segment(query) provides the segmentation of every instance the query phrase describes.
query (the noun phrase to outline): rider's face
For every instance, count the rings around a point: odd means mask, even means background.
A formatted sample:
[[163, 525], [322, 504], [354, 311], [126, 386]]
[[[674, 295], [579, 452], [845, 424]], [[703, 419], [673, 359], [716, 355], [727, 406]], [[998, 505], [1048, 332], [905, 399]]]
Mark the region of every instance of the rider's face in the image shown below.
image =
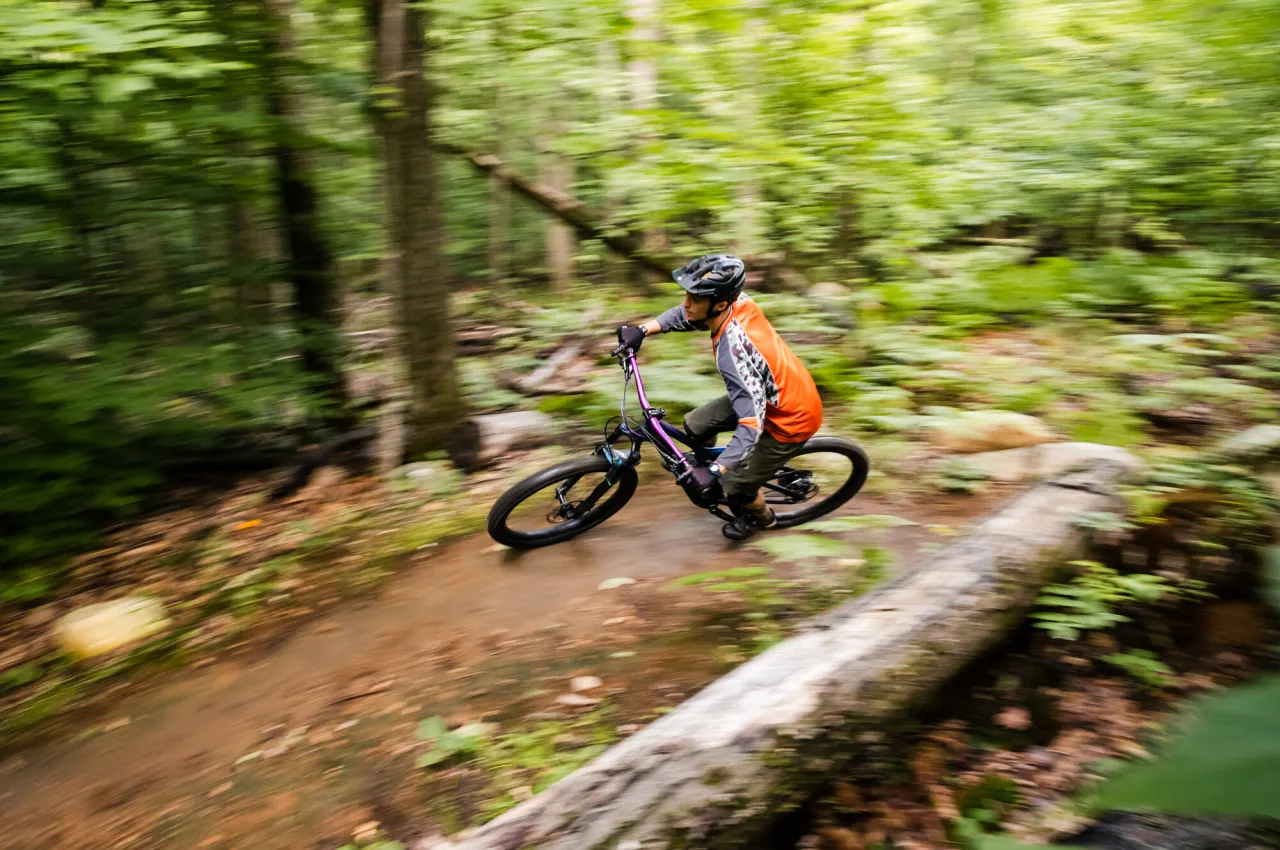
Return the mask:
[[685, 292], [683, 304], [688, 320], [694, 323], [704, 322], [719, 313], [712, 307], [724, 307], [725, 301], [713, 305], [710, 299], [700, 298]]

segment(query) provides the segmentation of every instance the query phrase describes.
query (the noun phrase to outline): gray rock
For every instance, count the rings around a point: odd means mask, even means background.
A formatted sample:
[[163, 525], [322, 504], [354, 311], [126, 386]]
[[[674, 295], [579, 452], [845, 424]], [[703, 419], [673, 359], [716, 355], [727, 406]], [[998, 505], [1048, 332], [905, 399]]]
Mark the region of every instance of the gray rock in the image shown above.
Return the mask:
[[1113, 460], [1136, 472], [1141, 466], [1141, 461], [1131, 453], [1119, 447], [1083, 442], [1047, 443], [1039, 445], [973, 454], [965, 457], [965, 463], [1001, 482], [1019, 482], [1040, 479], [1057, 475], [1074, 467], [1099, 458]]

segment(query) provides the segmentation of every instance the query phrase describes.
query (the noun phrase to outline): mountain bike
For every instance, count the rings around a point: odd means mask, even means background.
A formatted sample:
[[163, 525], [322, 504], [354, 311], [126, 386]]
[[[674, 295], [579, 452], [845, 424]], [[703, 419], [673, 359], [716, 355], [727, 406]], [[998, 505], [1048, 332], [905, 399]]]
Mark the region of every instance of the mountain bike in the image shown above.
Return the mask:
[[[679, 481], [696, 464], [707, 464], [716, 459], [725, 448], [705, 445], [665, 421], [666, 410], [649, 404], [634, 350], [620, 346], [611, 353], [623, 370], [624, 382], [619, 414], [605, 424], [604, 441], [596, 446], [591, 456], [564, 462], [536, 473], [511, 487], [495, 502], [488, 516], [488, 533], [497, 542], [516, 549], [532, 549], [565, 541], [597, 526], [621, 510], [637, 490], [641, 446], [652, 444], [663, 467]], [[763, 485], [767, 501], [777, 516], [777, 528], [793, 527], [828, 514], [853, 498], [863, 486], [870, 468], [866, 453], [856, 444], [840, 437], [818, 436], [808, 440], [798, 452]], [[745, 509], [724, 500], [701, 505], [686, 491], [692, 501], [722, 520], [731, 521]], [[638, 419], [627, 415], [626, 406], [632, 379], [643, 416]], [[619, 443], [630, 443], [627, 452], [617, 448]]]

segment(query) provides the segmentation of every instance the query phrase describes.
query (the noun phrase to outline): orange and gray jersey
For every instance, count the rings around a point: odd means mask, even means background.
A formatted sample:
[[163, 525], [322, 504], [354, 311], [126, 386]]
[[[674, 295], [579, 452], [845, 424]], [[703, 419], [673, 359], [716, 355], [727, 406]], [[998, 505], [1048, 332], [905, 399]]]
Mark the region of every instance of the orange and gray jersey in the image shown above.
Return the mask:
[[[713, 339], [717, 367], [724, 381], [738, 421], [734, 435], [718, 461], [725, 466], [735, 466], [749, 458], [762, 429], [782, 443], [803, 442], [813, 436], [822, 424], [822, 404], [812, 377], [798, 358], [793, 354], [754, 301], [744, 294], [732, 305], [732, 314]], [[657, 320], [662, 331], [690, 331], [696, 329], [687, 319], [683, 306], [677, 306], [663, 313]]]

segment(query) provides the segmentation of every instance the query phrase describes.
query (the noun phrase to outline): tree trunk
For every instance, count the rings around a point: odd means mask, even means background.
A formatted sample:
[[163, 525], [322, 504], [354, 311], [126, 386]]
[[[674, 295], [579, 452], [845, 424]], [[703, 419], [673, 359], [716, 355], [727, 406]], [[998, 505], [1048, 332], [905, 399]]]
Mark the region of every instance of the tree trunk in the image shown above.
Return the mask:
[[273, 155], [276, 163], [276, 181], [288, 258], [288, 275], [293, 291], [293, 314], [301, 342], [300, 351], [302, 366], [312, 382], [312, 391], [323, 405], [322, 419], [333, 427], [346, 427], [351, 421], [342, 370], [341, 299], [332, 254], [321, 230], [310, 155], [294, 143], [302, 124], [301, 98], [288, 66], [296, 60], [291, 21], [292, 0], [262, 0], [268, 20], [269, 55], [266, 66], [268, 112], [276, 123]]
[[400, 346], [408, 368], [410, 388], [405, 415], [405, 455], [417, 457], [431, 451], [454, 448], [454, 437], [466, 414], [458, 387], [454, 363], [454, 342], [449, 315], [449, 291], [430, 122], [431, 93], [424, 73], [425, 17], [420, 5], [400, 0], [370, 0], [367, 7], [376, 42], [377, 128], [383, 141], [385, 163], [384, 184], [387, 212], [387, 281], [396, 303]]
[[[631, 57], [627, 64], [631, 82], [631, 100], [633, 108], [638, 111], [648, 111], [658, 108], [658, 70], [654, 55], [656, 45], [660, 38], [659, 24], [661, 11], [661, 0], [627, 0], [626, 13], [631, 23]], [[649, 227], [644, 230], [643, 243], [647, 251], [660, 254], [669, 250], [665, 232], [661, 228]], [[648, 138], [648, 134], [642, 134], [637, 141], [641, 147]]]
[[[765, 23], [761, 15], [762, 0], [749, 0], [746, 4], [749, 11], [744, 34], [745, 44], [740, 56], [743, 61], [743, 84], [738, 95], [740, 112], [739, 138], [750, 148], [758, 134], [760, 89], [762, 82], [759, 67], [764, 58], [761, 54]], [[763, 253], [760, 208], [763, 196], [757, 162], [749, 155], [745, 160], [742, 179], [738, 187], [734, 226], [735, 250], [742, 255]]]
[[[509, 189], [503, 181], [495, 175], [489, 175], [489, 217], [488, 260], [490, 283], [495, 291], [503, 289], [509, 278], [511, 217], [511, 198]], [[507, 89], [502, 74], [494, 74], [494, 151], [496, 156], [505, 160], [508, 155], [508, 119], [505, 111], [509, 108]], [[493, 33], [495, 54], [500, 63], [506, 56], [506, 42], [505, 9], [499, 8], [495, 20]]]
[[[545, 121], [546, 133], [540, 146], [542, 150], [539, 159], [543, 182], [554, 191], [566, 195], [571, 193], [574, 175], [573, 159], [555, 150], [555, 141], [563, 137], [569, 130], [569, 123], [564, 117], [570, 106], [571, 95], [559, 89], [550, 103]], [[553, 218], [544, 221], [547, 262], [550, 268], [555, 289], [560, 292], [566, 291], [572, 282], [574, 256], [576, 249], [573, 229]]]
[[1114, 488], [1129, 472], [1128, 464], [1094, 459], [1081, 468], [1030, 489], [965, 537], [884, 587], [811, 622], [802, 631], [719, 680], [680, 707], [526, 803], [438, 848], [461, 850], [577, 850], [590, 847], [739, 849], [766, 847], [769, 828], [809, 800], [825, 780], [838, 774], [870, 736], [879, 734], [886, 721], [907, 715], [1020, 621], [1041, 587], [1063, 562], [1083, 553], [1086, 538], [1077, 521], [1088, 513], [1118, 509], [1122, 502]]

